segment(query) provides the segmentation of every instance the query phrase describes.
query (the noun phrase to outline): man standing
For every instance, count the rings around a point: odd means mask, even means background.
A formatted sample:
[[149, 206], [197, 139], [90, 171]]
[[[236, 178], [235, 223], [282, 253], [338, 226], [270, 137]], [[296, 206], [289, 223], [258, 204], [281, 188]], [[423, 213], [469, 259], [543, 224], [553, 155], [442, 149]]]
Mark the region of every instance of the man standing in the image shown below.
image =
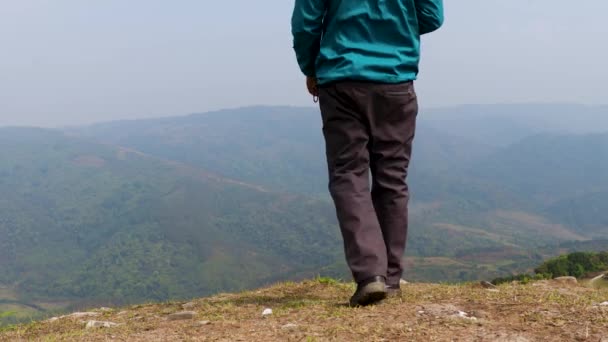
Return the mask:
[[[344, 243], [347, 262], [358, 285], [350, 301], [351, 306], [367, 305], [384, 299], [387, 295], [400, 293], [400, 281], [403, 272], [402, 259], [405, 250], [408, 225], [408, 205], [409, 195], [406, 179], [412, 148], [418, 108], [413, 82], [417, 78], [420, 55], [420, 36], [437, 30], [443, 23], [443, 0], [296, 0], [292, 21], [294, 47], [300, 68], [307, 78], [306, 82], [309, 92], [320, 100], [329, 176], [329, 189], [335, 204]], [[372, 178], [371, 190], [369, 179], [370, 170]]]

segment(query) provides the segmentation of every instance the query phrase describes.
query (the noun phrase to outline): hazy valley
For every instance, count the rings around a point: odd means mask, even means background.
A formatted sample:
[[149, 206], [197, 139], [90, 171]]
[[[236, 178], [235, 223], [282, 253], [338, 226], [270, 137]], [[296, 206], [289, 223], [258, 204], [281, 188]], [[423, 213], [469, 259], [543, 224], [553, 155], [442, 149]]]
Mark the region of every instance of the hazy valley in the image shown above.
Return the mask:
[[[0, 311], [20, 311], [21, 318], [74, 305], [141, 302], [193, 297], [254, 287], [284, 279], [299, 279], [320, 274], [348, 279], [333, 208], [326, 193], [326, 175], [320, 119], [315, 109], [282, 107], [254, 107], [162, 119], [114, 122], [56, 130], [28, 128], [0, 128], [0, 238]], [[547, 257], [574, 250], [608, 250], [608, 108], [567, 105], [495, 105], [425, 110], [421, 111], [410, 178], [413, 195], [406, 278], [418, 281], [462, 281], [484, 279], [529, 270]]]

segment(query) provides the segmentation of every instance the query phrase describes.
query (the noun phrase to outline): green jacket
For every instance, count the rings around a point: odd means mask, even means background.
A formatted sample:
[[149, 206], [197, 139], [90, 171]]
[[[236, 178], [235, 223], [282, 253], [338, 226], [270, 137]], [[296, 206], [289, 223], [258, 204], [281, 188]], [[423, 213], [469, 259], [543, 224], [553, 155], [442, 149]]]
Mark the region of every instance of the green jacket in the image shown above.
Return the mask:
[[443, 0], [296, 0], [292, 20], [292, 29], [294, 48], [300, 68], [306, 76], [317, 77], [319, 84], [342, 80], [362, 80], [386, 83], [396, 83], [414, 80], [417, 76], [420, 57], [420, 36], [438, 29], [443, 24]]

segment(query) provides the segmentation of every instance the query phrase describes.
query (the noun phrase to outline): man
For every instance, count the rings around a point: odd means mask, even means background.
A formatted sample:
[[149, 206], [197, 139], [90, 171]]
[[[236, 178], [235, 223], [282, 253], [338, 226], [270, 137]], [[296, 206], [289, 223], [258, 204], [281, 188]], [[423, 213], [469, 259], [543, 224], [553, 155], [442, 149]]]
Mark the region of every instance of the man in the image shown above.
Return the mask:
[[[400, 281], [403, 273], [402, 258], [405, 250], [408, 224], [408, 205], [409, 195], [406, 180], [415, 130], [418, 107], [413, 82], [417, 77], [420, 54], [420, 36], [437, 30], [443, 23], [443, 0], [296, 0], [292, 21], [294, 47], [300, 68], [307, 78], [306, 82], [309, 92], [320, 100], [329, 176], [329, 189], [335, 204], [343, 238], [347, 262], [358, 285], [350, 301], [351, 306], [364, 306], [384, 299], [387, 295], [400, 293]], [[372, 177], [371, 190], [369, 179], [370, 169]]]

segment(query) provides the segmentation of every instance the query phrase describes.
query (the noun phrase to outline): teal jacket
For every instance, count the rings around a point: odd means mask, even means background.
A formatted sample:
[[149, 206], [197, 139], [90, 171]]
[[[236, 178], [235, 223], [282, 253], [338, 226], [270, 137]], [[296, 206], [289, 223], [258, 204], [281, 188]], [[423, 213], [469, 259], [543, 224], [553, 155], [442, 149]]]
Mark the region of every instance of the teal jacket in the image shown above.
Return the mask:
[[296, 0], [292, 20], [292, 29], [294, 48], [300, 68], [305, 75], [317, 78], [319, 84], [342, 80], [361, 80], [385, 83], [396, 83], [416, 80], [420, 57], [420, 36], [438, 29], [443, 23], [443, 0]]

